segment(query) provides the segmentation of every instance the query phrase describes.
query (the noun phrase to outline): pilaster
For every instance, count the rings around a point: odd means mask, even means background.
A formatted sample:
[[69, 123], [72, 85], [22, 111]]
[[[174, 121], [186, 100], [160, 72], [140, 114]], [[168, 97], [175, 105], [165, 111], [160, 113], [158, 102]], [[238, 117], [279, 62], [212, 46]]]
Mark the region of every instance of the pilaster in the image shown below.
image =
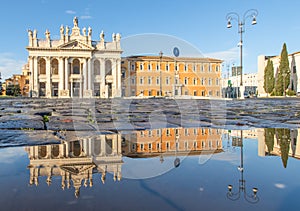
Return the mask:
[[64, 74], [63, 70], [64, 66], [64, 61], [62, 57], [60, 57], [59, 60], [59, 94], [63, 89], [64, 91]]
[[101, 78], [100, 85], [100, 92], [101, 92], [100, 94], [101, 98], [106, 98], [107, 90], [107, 88], [105, 78], [105, 59], [101, 58], [100, 61], [100, 74]]
[[64, 67], [65, 65], [64, 70], [65, 75], [64, 80], [64, 90], [62, 94], [61, 92], [61, 96], [66, 97], [70, 97], [69, 82], [69, 62], [67, 57], [65, 58], [64, 59]]
[[46, 59], [46, 96], [47, 98], [51, 98], [51, 58], [49, 57], [44, 58]]
[[38, 59], [37, 57], [33, 57], [33, 81], [34, 79], [33, 85], [33, 89], [32, 96], [34, 97], [38, 97], [39, 95], [38, 77]]

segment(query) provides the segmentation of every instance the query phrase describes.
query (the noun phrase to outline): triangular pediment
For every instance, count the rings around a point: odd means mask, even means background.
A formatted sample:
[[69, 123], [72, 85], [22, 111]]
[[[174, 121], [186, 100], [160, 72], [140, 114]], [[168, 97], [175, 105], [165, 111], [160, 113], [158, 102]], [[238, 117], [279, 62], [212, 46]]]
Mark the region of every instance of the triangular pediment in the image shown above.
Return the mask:
[[92, 168], [96, 167], [95, 164], [91, 163], [85, 163], [83, 164], [67, 164], [60, 166], [61, 169], [74, 175], [77, 175], [85, 172], [90, 169], [94, 169]]
[[63, 45], [58, 46], [59, 49], [72, 50], [72, 49], [79, 50], [91, 50], [95, 49], [93, 47], [86, 44], [80, 41], [76, 40], [71, 40], [70, 42], [62, 44]]

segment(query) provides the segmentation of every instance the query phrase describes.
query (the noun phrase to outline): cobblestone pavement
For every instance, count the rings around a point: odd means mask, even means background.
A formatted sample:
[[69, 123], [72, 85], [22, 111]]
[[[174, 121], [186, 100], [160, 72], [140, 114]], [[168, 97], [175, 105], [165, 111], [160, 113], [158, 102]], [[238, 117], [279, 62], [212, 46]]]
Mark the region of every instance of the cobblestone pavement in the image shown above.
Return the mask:
[[0, 147], [7, 146], [22, 145], [22, 143], [33, 144], [43, 144], [49, 142], [58, 142], [61, 138], [59, 134], [71, 131], [81, 134], [113, 133], [122, 131], [141, 130], [158, 128], [191, 127], [208, 127], [228, 129], [275, 128], [300, 128], [300, 98], [268, 99], [223, 100], [159, 99], [160, 98], [152, 99], [41, 99], [21, 98], [6, 99], [4, 98], [0, 100]]

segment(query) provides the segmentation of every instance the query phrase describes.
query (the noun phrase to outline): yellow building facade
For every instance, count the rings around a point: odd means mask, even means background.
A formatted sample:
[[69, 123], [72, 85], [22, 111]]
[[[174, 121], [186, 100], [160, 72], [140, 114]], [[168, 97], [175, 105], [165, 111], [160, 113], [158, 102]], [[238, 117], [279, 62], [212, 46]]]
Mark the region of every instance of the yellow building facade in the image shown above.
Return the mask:
[[122, 95], [126, 97], [133, 96], [175, 96], [191, 96], [214, 97], [221, 97], [221, 85], [220, 81], [221, 77], [221, 66], [222, 60], [207, 58], [193, 58], [158, 56], [131, 56], [122, 58], [122, 62], [121, 66], [122, 70]]

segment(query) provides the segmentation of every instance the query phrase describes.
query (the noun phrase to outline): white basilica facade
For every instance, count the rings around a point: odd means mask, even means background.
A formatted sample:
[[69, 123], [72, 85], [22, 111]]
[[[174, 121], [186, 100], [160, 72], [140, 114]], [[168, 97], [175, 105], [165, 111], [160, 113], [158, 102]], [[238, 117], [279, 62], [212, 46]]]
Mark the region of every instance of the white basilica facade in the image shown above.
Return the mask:
[[73, 28], [60, 26], [60, 39], [51, 39], [50, 32], [46, 30], [45, 35], [45, 39], [41, 39], [37, 38], [37, 30], [28, 30], [29, 45], [26, 48], [29, 54], [28, 58], [30, 75], [30, 96], [35, 97], [45, 97], [49, 98], [54, 97], [66, 98], [73, 97], [82, 97], [86, 98], [95, 97], [107, 98], [114, 97], [121, 97], [121, 51], [120, 41], [121, 37], [120, 34], [112, 34], [112, 42], [105, 42], [103, 30], [100, 34], [100, 41], [92, 41], [92, 29], [89, 27], [80, 29], [78, 25], [78, 20], [75, 16], [73, 20]]

